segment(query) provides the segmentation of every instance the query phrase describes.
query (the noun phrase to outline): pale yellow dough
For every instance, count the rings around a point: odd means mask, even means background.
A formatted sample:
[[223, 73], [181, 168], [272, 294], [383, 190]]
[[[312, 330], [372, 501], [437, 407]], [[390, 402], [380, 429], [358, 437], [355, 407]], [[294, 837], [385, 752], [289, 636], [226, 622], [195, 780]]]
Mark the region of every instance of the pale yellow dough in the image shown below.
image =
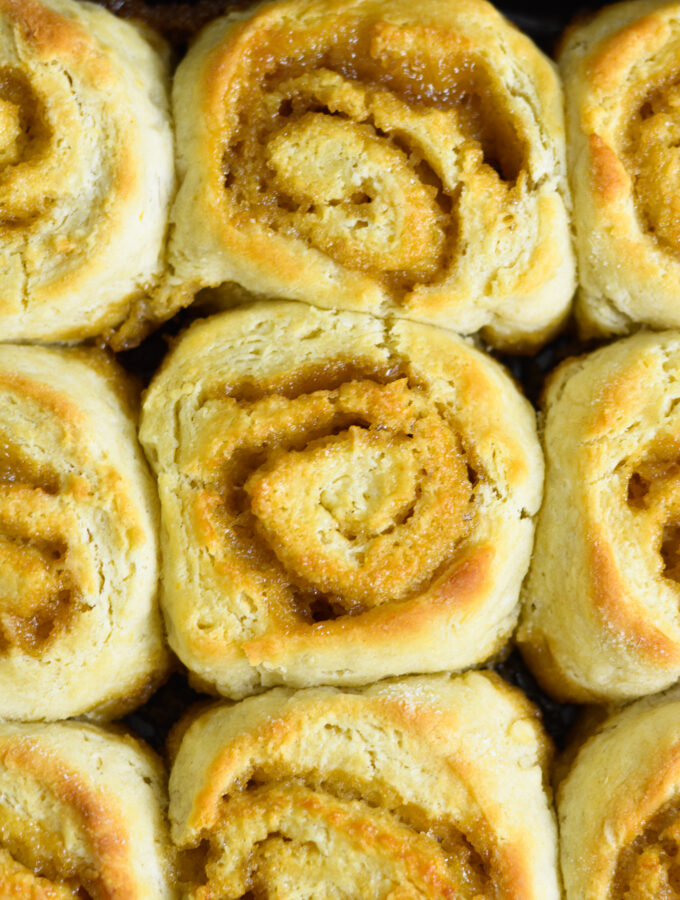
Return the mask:
[[576, 309], [583, 336], [624, 334], [644, 325], [659, 329], [680, 326], [680, 4], [659, 0], [636, 0], [610, 6], [567, 32], [559, 59], [565, 86], [569, 171], [573, 195], [580, 288]]
[[156, 491], [137, 442], [134, 400], [122, 372], [103, 352], [0, 346], [0, 647], [0, 718], [57, 719], [88, 713], [113, 717], [142, 702], [166, 673], [168, 659], [157, 602], [158, 578], [158, 515]]
[[553, 375], [545, 397], [544, 447], [546, 456], [546, 484], [530, 571], [523, 592], [523, 619], [517, 636], [527, 659], [548, 692], [560, 698], [581, 701], [624, 700], [663, 689], [680, 678], [680, 333], [668, 332], [658, 334], [642, 333], [561, 365]]
[[106, 333], [111, 341], [123, 344], [138, 341], [150, 321], [165, 318], [180, 301], [165, 276], [165, 245], [169, 206], [174, 190], [174, 154], [167, 99], [169, 76], [166, 55], [159, 38], [149, 39], [134, 25], [93, 4], [71, 0], [0, 0], [0, 341], [73, 341]]
[[540, 502], [543, 470], [533, 411], [501, 366], [459, 338], [436, 328], [400, 320], [392, 324], [363, 314], [319, 310], [299, 303], [270, 302], [228, 312], [195, 324], [178, 342], [150, 386], [144, 401], [140, 437], [158, 477], [162, 508], [163, 571], [162, 596], [171, 645], [199, 683], [236, 698], [271, 685], [362, 684], [390, 675], [464, 668], [487, 659], [505, 643], [516, 622], [518, 593], [531, 553], [534, 515]]
[[297, 299], [320, 307], [350, 309], [438, 324], [461, 333], [479, 332], [497, 346], [526, 348], [548, 341], [564, 320], [576, 284], [569, 226], [561, 88], [551, 63], [485, 0], [286, 0], [216, 20], [204, 30], [178, 68], [173, 89], [180, 187], [174, 209], [170, 259], [178, 277], [203, 288], [236, 281], [256, 296]]
[[173, 900], [179, 896], [175, 886], [174, 857], [168, 834], [166, 777], [159, 760], [130, 737], [110, 733], [86, 724], [69, 722], [48, 724], [0, 724], [0, 896], [5, 900], [80, 900], [85, 896], [98, 900]]
[[460, 677], [436, 676], [398, 680], [352, 692], [323, 687], [296, 692], [281, 688], [228, 707], [219, 707], [200, 715], [186, 730], [170, 778], [170, 812], [173, 839], [181, 854], [201, 844], [203, 861], [185, 887], [184, 900], [214, 897], [224, 900], [262, 894], [288, 900], [302, 896], [323, 900], [364, 897], [374, 900], [556, 900], [560, 898], [555, 827], [545, 784], [548, 744], [535, 710], [521, 693], [489, 673], [469, 673]]

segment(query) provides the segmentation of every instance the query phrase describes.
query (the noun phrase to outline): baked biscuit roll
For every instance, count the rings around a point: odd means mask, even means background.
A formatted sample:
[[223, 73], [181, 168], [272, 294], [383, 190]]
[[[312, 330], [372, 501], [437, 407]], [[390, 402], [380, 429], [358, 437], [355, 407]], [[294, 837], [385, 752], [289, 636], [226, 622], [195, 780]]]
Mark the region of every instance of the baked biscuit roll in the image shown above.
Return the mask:
[[568, 222], [561, 94], [555, 71], [534, 45], [482, 0], [423, 0], [289, 0], [262, 5], [246, 15], [223, 17], [205, 29], [177, 70], [173, 92], [181, 185], [173, 214], [172, 262], [178, 275], [204, 288], [235, 280], [257, 296], [295, 298], [321, 307], [350, 309], [438, 324], [466, 334], [481, 330], [490, 341], [506, 347], [541, 343], [557, 329], [575, 288]]
[[172, 834], [184, 865], [184, 900], [228, 899], [254, 896], [336, 898], [370, 897], [379, 900], [454, 900], [558, 900], [555, 827], [543, 781], [549, 747], [535, 710], [518, 691], [488, 673], [470, 673], [460, 677], [436, 676], [404, 679], [354, 692], [322, 687], [295, 692], [285, 688], [202, 714], [185, 732], [169, 779]]
[[534, 555], [524, 591], [524, 614], [519, 636], [525, 655], [546, 688], [559, 697], [579, 701], [622, 700], [661, 690], [680, 678], [680, 333], [668, 332], [660, 334], [642, 333], [562, 365], [553, 375], [545, 399], [544, 446], [547, 466], [545, 496], [538, 523]]
[[567, 900], [679, 900], [680, 892], [680, 694], [675, 686], [665, 694], [639, 700], [623, 711], [607, 719], [597, 732], [583, 745], [557, 794], [560, 828], [561, 860]]
[[166, 822], [167, 796], [165, 777], [160, 761], [129, 737], [111, 734], [86, 724], [69, 722], [56, 724], [0, 724], [0, 895], [6, 900], [156, 900], [174, 900], [178, 895], [173, 883], [173, 855]]
[[78, 340], [122, 327], [126, 340], [133, 341], [146, 320], [169, 315], [170, 292], [160, 292], [169, 204], [174, 187], [174, 160], [168, 108], [168, 70], [157, 40], [153, 47], [137, 28], [94, 4], [65, 0], [0, 0], [0, 340]]
[[389, 675], [460, 668], [485, 660], [503, 644], [515, 622], [519, 586], [527, 566], [542, 483], [542, 461], [532, 410], [499, 365], [449, 333], [404, 321], [391, 325], [363, 314], [317, 310], [299, 303], [256, 304], [209, 319], [189, 329], [152, 383], [144, 403], [140, 437], [159, 479], [163, 524], [163, 598], [171, 645], [200, 682], [236, 698], [268, 685], [361, 684]]
[[585, 335], [624, 334], [642, 323], [657, 328], [680, 327], [680, 124], [680, 5], [656, 0], [637, 0], [609, 7], [584, 24], [569, 31], [560, 58], [566, 93], [568, 150], [581, 285], [577, 311]]
[[109, 717], [141, 702], [164, 673], [167, 661], [157, 600], [158, 562], [158, 516], [156, 491], [135, 438], [136, 418], [121, 371], [103, 354], [96, 351], [62, 351], [32, 347], [0, 346], [0, 677], [0, 718], [58, 719], [90, 712]]

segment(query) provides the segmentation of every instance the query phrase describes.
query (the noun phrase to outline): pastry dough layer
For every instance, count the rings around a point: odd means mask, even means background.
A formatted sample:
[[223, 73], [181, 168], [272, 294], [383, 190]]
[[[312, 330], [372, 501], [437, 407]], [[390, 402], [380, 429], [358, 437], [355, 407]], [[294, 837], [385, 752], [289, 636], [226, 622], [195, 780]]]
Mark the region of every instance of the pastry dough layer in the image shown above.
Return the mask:
[[361, 896], [384, 900], [439, 898], [469, 900], [555, 900], [560, 896], [556, 868], [556, 835], [543, 783], [548, 746], [534, 710], [522, 695], [493, 676], [474, 672], [457, 678], [437, 677], [404, 679], [354, 692], [323, 688], [295, 692], [280, 688], [230, 707], [219, 707], [198, 717], [184, 734], [170, 779], [172, 835], [181, 854], [196, 865], [186, 886], [186, 900], [227, 899], [262, 894], [287, 900], [303, 893], [321, 900]]
[[680, 856], [680, 695], [676, 687], [665, 694], [637, 701], [622, 712], [609, 718], [581, 749], [567, 777], [558, 790], [562, 868], [568, 900], [677, 900], [680, 896], [680, 886], [677, 875]]
[[553, 376], [546, 394], [544, 438], [547, 470], [545, 496], [538, 523], [534, 555], [524, 590], [524, 615], [518, 636], [526, 656], [548, 691], [560, 697], [583, 701], [610, 699], [617, 701], [661, 690], [680, 678], [680, 527], [680, 334], [668, 332], [657, 335], [645, 332], [560, 366]]
[[94, 710], [110, 717], [141, 702], [162, 676], [167, 665], [160, 615], [156, 605], [158, 573], [157, 502], [155, 490], [136, 440], [136, 416], [123, 374], [107, 356], [95, 351], [63, 351], [30, 347], [0, 346], [0, 644], [0, 717], [28, 719], [65, 718]]
[[165, 776], [160, 761], [130, 738], [105, 732], [90, 725], [72, 722], [46, 725], [0, 724], [0, 895], [6, 900], [80, 900], [84, 897], [100, 900], [166, 900], [177, 897], [174, 885], [173, 858], [166, 819], [167, 799]]
[[257, 296], [295, 298], [318, 306], [390, 314], [449, 327], [460, 333], [482, 331], [489, 340], [503, 346], [525, 346], [546, 341], [563, 320], [574, 289], [574, 269], [569, 235], [560, 86], [549, 61], [484, 0], [426, 0], [416, 6], [406, 0], [290, 0], [259, 6], [253, 13], [222, 18], [205, 29], [178, 68], [173, 87], [181, 185], [172, 216], [171, 260], [178, 275], [204, 288], [235, 280]]
[[153, 381], [145, 398], [140, 437], [158, 477], [162, 505], [164, 550], [163, 599], [171, 645], [200, 682], [236, 698], [268, 685], [361, 684], [391, 674], [461, 668], [487, 658], [501, 646], [514, 625], [519, 586], [527, 566], [543, 476], [533, 412], [499, 365], [454, 336], [434, 328], [401, 321], [393, 325], [365, 315], [318, 310], [300, 303], [262, 303], [213, 317], [192, 327], [181, 339]]
[[569, 168], [573, 195], [579, 269], [580, 292], [576, 310], [585, 336], [623, 334], [643, 324], [656, 328], [680, 326], [680, 155], [678, 144], [680, 137], [680, 5], [656, 0], [636, 0], [608, 7], [581, 26], [569, 30], [559, 59], [566, 93]]
[[168, 70], [157, 40], [154, 47], [136, 27], [93, 4], [64, 0], [0, 0], [0, 341], [28, 340], [35, 341], [77, 340], [110, 331], [130, 319], [124, 329], [127, 341], [132, 343], [146, 320], [169, 315], [170, 293], [162, 299], [156, 285], [163, 271], [168, 209], [174, 187], [173, 147], [167, 102]]

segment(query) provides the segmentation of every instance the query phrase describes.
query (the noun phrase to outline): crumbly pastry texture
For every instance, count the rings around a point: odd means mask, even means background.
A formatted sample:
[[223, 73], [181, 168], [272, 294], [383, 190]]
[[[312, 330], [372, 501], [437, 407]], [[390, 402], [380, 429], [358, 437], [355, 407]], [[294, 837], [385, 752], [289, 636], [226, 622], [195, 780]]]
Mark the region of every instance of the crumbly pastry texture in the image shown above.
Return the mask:
[[68, 0], [0, 0], [0, 341], [74, 341], [108, 332], [120, 332], [123, 342], [133, 343], [148, 321], [169, 316], [176, 295], [169, 288], [161, 289], [169, 206], [174, 188], [173, 142], [168, 107], [169, 73], [159, 39], [152, 44], [136, 27], [93, 4]]
[[557, 790], [557, 801], [560, 830], [561, 862], [567, 900], [678, 900], [680, 894], [680, 690], [675, 687], [664, 694], [639, 700], [607, 720], [580, 749], [568, 775]]
[[361, 684], [389, 675], [462, 668], [486, 659], [503, 645], [516, 621], [518, 591], [528, 563], [542, 483], [542, 460], [532, 410], [500, 365], [446, 331], [401, 320], [393, 324], [362, 314], [319, 310], [299, 303], [271, 302], [224, 313], [194, 325], [178, 343], [151, 384], [144, 401], [140, 437], [158, 477], [163, 519], [163, 602], [171, 645], [200, 684], [236, 698], [270, 685]]
[[517, 636], [526, 658], [550, 694], [580, 702], [627, 699], [664, 689], [680, 678], [680, 530], [677, 523], [680, 510], [680, 333], [668, 332], [658, 334], [642, 333], [562, 365], [553, 375], [545, 399], [544, 447], [546, 458], [546, 482], [531, 568], [523, 590], [523, 619]]
[[111, 733], [81, 722], [41, 724], [0, 723], [0, 895], [5, 900], [76, 900], [87, 897], [99, 900], [176, 900], [174, 857], [168, 834], [166, 778], [159, 760], [130, 737]]
[[170, 812], [172, 836], [186, 864], [185, 900], [255, 896], [335, 898], [371, 897], [377, 900], [424, 900], [431, 897], [464, 900], [552, 900], [559, 898], [555, 825], [544, 785], [549, 746], [535, 710], [522, 694], [488, 673], [469, 673], [460, 677], [434, 676], [396, 680], [357, 691], [318, 688], [295, 692], [282, 687], [241, 703], [204, 712], [186, 729], [170, 776]]
[[678, 59], [680, 52], [680, 5], [659, 0], [636, 0], [609, 7], [567, 33], [559, 60], [565, 84], [569, 168], [573, 194], [580, 288], [577, 313], [584, 336], [624, 334], [643, 324], [656, 328], [680, 327], [680, 121], [677, 114], [680, 98]]
[[484, 0], [423, 0], [286, 0], [217, 20], [203, 31], [177, 70], [173, 90], [180, 186], [174, 209], [170, 258], [177, 275], [202, 288], [237, 282], [257, 296], [295, 298], [321, 307], [350, 309], [438, 324], [464, 334], [480, 331], [495, 345], [524, 348], [545, 342], [562, 324], [575, 287], [568, 209], [561, 89], [551, 62]]
[[89, 712], [110, 718], [141, 702], [163, 675], [168, 663], [157, 600], [158, 580], [158, 506], [155, 488], [136, 439], [136, 417], [122, 372], [103, 352], [0, 346], [0, 644], [0, 718], [57, 719]]

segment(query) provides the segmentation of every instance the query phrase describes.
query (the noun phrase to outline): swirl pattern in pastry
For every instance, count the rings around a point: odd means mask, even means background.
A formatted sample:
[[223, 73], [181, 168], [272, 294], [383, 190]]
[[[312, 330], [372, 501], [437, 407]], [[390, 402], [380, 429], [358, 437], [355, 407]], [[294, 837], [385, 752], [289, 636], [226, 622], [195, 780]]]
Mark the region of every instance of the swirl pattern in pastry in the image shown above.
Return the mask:
[[506, 346], [544, 342], [563, 319], [575, 285], [568, 225], [560, 87], [548, 60], [483, 0], [466, 0], [458, 4], [428, 0], [416, 8], [406, 0], [290, 0], [259, 7], [247, 17], [231, 16], [215, 22], [202, 33], [176, 72], [173, 103], [177, 125], [181, 188], [174, 208], [171, 259], [178, 274], [204, 288], [235, 280], [257, 295], [293, 298], [321, 306], [396, 315], [446, 326], [465, 334], [483, 329], [487, 339]]
[[0, 348], [0, 675], [0, 716], [5, 718], [48, 719], [65, 718], [97, 709], [101, 715], [113, 715], [142, 701], [165, 671], [167, 660], [157, 602], [158, 561], [157, 504], [154, 487], [136, 441], [136, 418], [121, 371], [101, 353], [4, 346]]
[[266, 685], [360, 684], [388, 675], [462, 667], [485, 659], [502, 644], [515, 622], [518, 588], [527, 566], [542, 480], [542, 461], [536, 438], [533, 412], [498, 365], [457, 338], [434, 328], [402, 321], [392, 325], [362, 314], [325, 311], [294, 303], [272, 302], [222, 314], [195, 325], [180, 341], [152, 383], [145, 400], [140, 437], [159, 479], [164, 525], [163, 601], [172, 647], [200, 681], [229, 696], [241, 696]]
[[160, 762], [131, 738], [103, 731], [90, 725], [71, 722], [54, 724], [0, 724], [0, 894], [4, 900], [169, 900], [175, 899], [173, 855], [166, 821], [167, 799], [165, 776]]
[[584, 24], [569, 30], [559, 60], [565, 83], [569, 166], [573, 193], [580, 287], [577, 313], [585, 336], [627, 333], [641, 323], [657, 328], [680, 327], [680, 204], [678, 200], [680, 184], [680, 86], [678, 5], [657, 0], [635, 0], [610, 6]]
[[564, 875], [567, 900], [677, 900], [680, 896], [680, 804], [678, 798], [680, 783], [680, 696], [676, 687], [664, 694], [638, 700], [622, 712], [608, 718], [581, 748], [557, 795], [560, 824], [562, 869]]
[[522, 695], [488, 674], [474, 673], [455, 678], [437, 676], [406, 679], [353, 692], [324, 688], [296, 692], [280, 688], [228, 708], [217, 708], [198, 717], [184, 734], [170, 778], [172, 836], [185, 867], [187, 900], [257, 896], [293, 897], [292, 884], [301, 894], [320, 898], [369, 896], [381, 900], [474, 900], [558, 899], [555, 828], [542, 782], [548, 746], [534, 710]]
[[174, 158], [167, 99], [169, 75], [158, 38], [153, 46], [137, 27], [92, 4], [66, 0], [0, 0], [0, 340], [77, 340], [117, 329], [132, 343], [148, 319], [167, 317], [174, 299], [171, 291], [161, 292], [168, 210], [174, 188]]
[[545, 496], [539, 519], [531, 569], [525, 585], [523, 622], [518, 636], [528, 660], [551, 694], [580, 701], [627, 699], [666, 688], [680, 677], [680, 335], [675, 331], [658, 334], [642, 333], [562, 365], [554, 374], [546, 396], [544, 440], [547, 470]]

